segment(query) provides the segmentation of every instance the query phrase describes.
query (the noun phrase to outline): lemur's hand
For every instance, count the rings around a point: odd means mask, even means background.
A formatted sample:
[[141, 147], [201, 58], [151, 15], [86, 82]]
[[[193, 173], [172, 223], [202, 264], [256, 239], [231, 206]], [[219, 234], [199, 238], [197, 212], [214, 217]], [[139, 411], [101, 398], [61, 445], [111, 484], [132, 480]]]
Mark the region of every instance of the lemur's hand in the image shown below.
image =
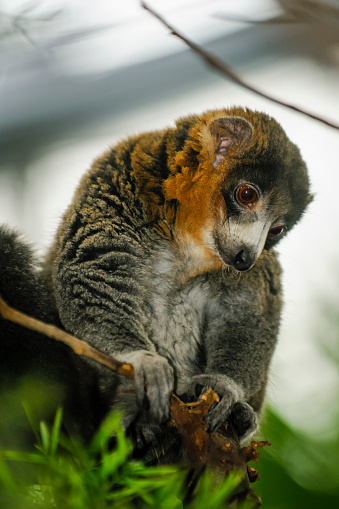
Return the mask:
[[209, 426], [209, 431], [214, 432], [224, 424], [228, 418], [234, 423], [240, 440], [243, 441], [257, 429], [257, 417], [251, 406], [244, 401], [244, 397], [242, 389], [234, 382], [224, 375], [220, 374], [201, 374], [193, 377], [192, 381], [188, 388], [187, 393], [190, 398], [195, 400], [199, 398], [211, 387], [220, 397], [220, 402], [214, 404], [204, 419]]
[[151, 420], [155, 423], [160, 423], [169, 419], [170, 399], [170, 395], [173, 391], [174, 387], [174, 373], [173, 369], [168, 362], [166, 358], [156, 353], [143, 350], [132, 353], [128, 360], [134, 366], [134, 381], [136, 392], [137, 405], [141, 408], [145, 408], [146, 398], [149, 406], [148, 410]]

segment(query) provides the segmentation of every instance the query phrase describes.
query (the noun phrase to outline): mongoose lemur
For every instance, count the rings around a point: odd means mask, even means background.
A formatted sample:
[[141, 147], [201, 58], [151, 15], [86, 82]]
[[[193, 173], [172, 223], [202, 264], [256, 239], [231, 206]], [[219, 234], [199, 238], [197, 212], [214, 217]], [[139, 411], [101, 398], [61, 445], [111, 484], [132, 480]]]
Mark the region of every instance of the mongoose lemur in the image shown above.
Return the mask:
[[218, 393], [220, 401], [205, 418], [212, 432], [231, 418], [242, 441], [255, 431], [263, 402], [269, 366], [278, 335], [281, 305], [280, 268], [274, 247], [300, 219], [311, 198], [306, 168], [298, 149], [287, 137], [280, 125], [269, 115], [237, 107], [180, 118], [173, 127], [134, 136], [119, 143], [96, 160], [90, 170], [85, 174], [61, 223], [45, 264], [44, 273], [63, 327], [107, 354], [132, 364], [135, 371], [135, 381], [122, 380], [106, 368], [88, 362], [96, 374], [102, 416], [113, 406], [124, 409], [124, 424], [127, 429], [134, 428], [145, 443], [154, 441], [168, 425], [170, 393], [174, 392], [183, 397], [196, 398], [210, 387]]

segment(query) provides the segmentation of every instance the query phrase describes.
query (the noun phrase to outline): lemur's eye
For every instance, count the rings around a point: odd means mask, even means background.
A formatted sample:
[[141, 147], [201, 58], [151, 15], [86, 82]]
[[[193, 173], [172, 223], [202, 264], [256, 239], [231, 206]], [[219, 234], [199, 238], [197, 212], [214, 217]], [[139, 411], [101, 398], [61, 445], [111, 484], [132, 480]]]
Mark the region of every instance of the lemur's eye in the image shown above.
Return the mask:
[[282, 226], [278, 226], [271, 228], [268, 233], [269, 236], [272, 237], [276, 237], [282, 234], [283, 233], [285, 228]]
[[258, 200], [259, 196], [258, 192], [255, 188], [247, 184], [243, 184], [237, 189], [236, 194], [236, 198], [238, 202], [242, 205], [253, 205]]

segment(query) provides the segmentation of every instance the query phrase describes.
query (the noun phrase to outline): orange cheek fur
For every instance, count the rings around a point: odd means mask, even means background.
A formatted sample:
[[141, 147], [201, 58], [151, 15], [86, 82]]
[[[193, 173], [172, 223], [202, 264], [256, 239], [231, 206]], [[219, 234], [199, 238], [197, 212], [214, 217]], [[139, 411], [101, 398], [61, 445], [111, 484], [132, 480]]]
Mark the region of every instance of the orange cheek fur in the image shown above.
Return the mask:
[[217, 173], [211, 164], [204, 162], [200, 162], [198, 170], [194, 173], [190, 167], [182, 167], [182, 172], [176, 174], [165, 182], [164, 187], [166, 200], [177, 200], [178, 205], [175, 223], [175, 237], [180, 247], [188, 253], [192, 259], [196, 259], [202, 271], [212, 266], [216, 269], [221, 267], [222, 263], [217, 255], [213, 250], [213, 246], [208, 246], [208, 239], [212, 237], [216, 221], [220, 222], [226, 215], [225, 204], [220, 192], [223, 176]]
[[[227, 165], [219, 168], [213, 166], [218, 145], [218, 141], [211, 136], [210, 127], [210, 122], [226, 113], [221, 111], [207, 114], [201, 117], [199, 127], [191, 130], [190, 137], [181, 152], [177, 153], [170, 168], [171, 174], [163, 185], [163, 189], [166, 201], [176, 200], [178, 204], [175, 222], [175, 237], [183, 249], [191, 251], [187, 253], [195, 260], [197, 265], [202, 270], [218, 269], [224, 265], [213, 249], [213, 234], [216, 224], [225, 221], [227, 213], [225, 203], [221, 192], [227, 172]], [[192, 157], [192, 150], [198, 153], [198, 168]], [[230, 148], [229, 157], [235, 157], [237, 150]], [[209, 239], [212, 245], [207, 244]]]

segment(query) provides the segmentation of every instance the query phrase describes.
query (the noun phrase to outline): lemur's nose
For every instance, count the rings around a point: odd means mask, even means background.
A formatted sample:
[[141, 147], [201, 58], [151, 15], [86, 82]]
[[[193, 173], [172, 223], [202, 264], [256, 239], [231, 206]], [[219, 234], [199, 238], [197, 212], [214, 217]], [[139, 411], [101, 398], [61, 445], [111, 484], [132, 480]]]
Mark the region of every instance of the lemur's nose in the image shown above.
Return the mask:
[[253, 258], [250, 253], [247, 249], [241, 249], [235, 256], [233, 262], [234, 267], [239, 271], [244, 271], [249, 270], [252, 266], [254, 262], [253, 263]]

